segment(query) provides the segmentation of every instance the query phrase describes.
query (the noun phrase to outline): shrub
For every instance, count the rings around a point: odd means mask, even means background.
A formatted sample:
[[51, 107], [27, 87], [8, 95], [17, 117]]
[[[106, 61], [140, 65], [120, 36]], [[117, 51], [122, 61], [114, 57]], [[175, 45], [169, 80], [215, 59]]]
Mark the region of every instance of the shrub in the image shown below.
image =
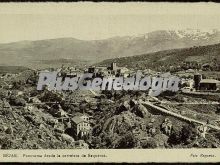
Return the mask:
[[127, 133], [127, 134], [122, 137], [116, 145], [116, 148], [121, 149], [134, 148], [135, 146], [135, 140], [134, 135], [130, 132]]

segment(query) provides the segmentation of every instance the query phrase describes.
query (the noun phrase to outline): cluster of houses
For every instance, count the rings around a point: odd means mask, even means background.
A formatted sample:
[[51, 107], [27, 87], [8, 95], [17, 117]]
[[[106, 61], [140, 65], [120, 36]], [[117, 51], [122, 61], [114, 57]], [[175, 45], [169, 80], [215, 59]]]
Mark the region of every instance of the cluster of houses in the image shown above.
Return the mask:
[[[220, 88], [220, 81], [215, 78], [203, 78], [202, 74], [199, 74], [196, 70], [192, 69], [187, 69], [189, 70], [181, 71], [177, 72], [175, 75], [181, 78], [181, 84], [188, 84], [184, 86], [185, 89], [201, 91], [218, 91]], [[82, 74], [82, 72], [87, 73], [92, 73], [94, 78], [95, 77], [120, 77], [118, 76], [128, 77], [132, 76], [136, 74], [136, 71], [125, 67], [119, 67], [114, 61], [109, 67], [103, 66], [90, 66], [90, 67], [83, 70], [78, 70], [74, 68], [61, 68], [60, 72], [61, 71], [63, 70], [66, 74], [73, 77], [79, 75], [77, 74]], [[144, 75], [148, 75], [164, 77], [164, 76], [165, 75], [158, 72], [156, 72], [149, 69], [141, 70], [141, 71]], [[169, 74], [165, 76], [165, 77], [169, 77], [173, 75]]]
[[62, 66], [61, 68], [58, 68], [55, 70], [54, 69], [50, 70], [51, 69], [44, 70], [44, 72], [55, 71], [57, 71], [58, 72], [58, 76], [77, 77], [83, 73], [92, 73], [93, 75], [93, 77], [117, 77], [122, 76], [126, 77], [132, 74], [135, 74], [135, 71], [129, 69], [125, 67], [121, 67], [117, 66], [117, 64], [113, 62], [110, 67], [102, 66], [91, 66], [86, 68], [82, 68], [66, 67]]
[[141, 72], [144, 75], [152, 75], [157, 76], [161, 73], [152, 70], [150, 69], [141, 70], [129, 69], [125, 67], [119, 67], [116, 62], [113, 62], [109, 67], [101, 66], [92, 66], [85, 70], [85, 72], [90, 73], [92, 73], [94, 77], [123, 77], [125, 78], [134, 76], [137, 72]]
[[196, 90], [205, 91], [215, 91], [220, 90], [220, 81], [215, 79], [203, 79], [202, 75], [200, 74], [195, 74], [194, 77], [194, 86]]
[[204, 76], [200, 73], [191, 69], [186, 71], [185, 70], [185, 74], [181, 72], [181, 73], [179, 72], [180, 77], [183, 77], [181, 78], [182, 86], [184, 83], [184, 89], [188, 89], [192, 91], [200, 91], [204, 92], [209, 91], [213, 92], [218, 91], [220, 90], [220, 82], [217, 77], [206, 76], [206, 77]]
[[85, 72], [90, 73], [92, 73], [94, 77], [118, 77], [120, 76], [127, 77], [131, 74], [134, 73], [127, 68], [125, 67], [118, 67], [116, 63], [114, 62], [113, 62], [110, 67], [100, 66], [96, 67], [98, 66], [92, 66], [85, 70]]
[[58, 124], [59, 126], [61, 122], [63, 125], [60, 126], [63, 128], [60, 128], [61, 132], [65, 131], [75, 139], [84, 139], [85, 136], [89, 135], [89, 134], [91, 130], [90, 120], [90, 116], [88, 114], [84, 113], [77, 113], [73, 115], [66, 113], [61, 107], [57, 110], [56, 114], [60, 114], [57, 117], [57, 124], [55, 127], [56, 129]]
[[84, 142], [86, 136], [87, 138], [91, 131], [90, 117], [88, 114], [84, 113], [77, 113], [73, 115], [67, 114], [65, 111], [61, 110], [59, 111], [64, 113], [60, 113], [60, 115], [55, 123], [54, 128], [62, 133], [68, 134], [70, 136], [76, 140], [74, 143], [77, 147], [77, 143], [79, 146], [78, 148], [88, 148], [88, 145]]
[[[52, 105], [51, 107], [47, 106], [48, 111], [51, 115], [55, 117], [55, 121], [53, 121], [54, 127], [55, 130], [61, 133], [66, 133], [73, 137], [76, 140], [84, 139], [85, 136], [89, 135], [89, 134], [91, 130], [91, 126], [90, 121], [91, 117], [86, 113], [75, 113], [74, 115], [70, 114], [63, 110], [59, 103]], [[35, 104], [39, 104], [42, 102], [38, 99], [31, 99], [33, 100], [32, 103]], [[27, 105], [26, 109], [27, 108], [31, 110], [33, 109], [33, 105], [29, 104], [31, 105]]]

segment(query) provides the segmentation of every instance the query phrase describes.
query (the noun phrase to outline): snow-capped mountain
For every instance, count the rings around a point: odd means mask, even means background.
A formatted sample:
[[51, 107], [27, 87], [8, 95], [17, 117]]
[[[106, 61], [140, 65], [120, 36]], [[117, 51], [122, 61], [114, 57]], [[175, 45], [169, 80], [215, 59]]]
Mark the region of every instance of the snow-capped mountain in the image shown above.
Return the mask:
[[80, 61], [86, 61], [89, 63], [95, 63], [107, 59], [129, 56], [144, 54], [154, 52], [171, 49], [186, 48], [188, 47], [210, 45], [213, 44], [220, 43], [220, 30], [210, 30], [188, 29], [184, 30], [166, 30], [154, 31], [149, 33], [132, 36], [116, 37], [111, 38], [102, 40], [85, 41], [72, 38], [62, 38], [45, 40], [33, 41], [24, 41], [6, 44], [0, 44], [0, 65], [20, 65], [25, 66], [29, 65], [32, 67], [35, 63], [36, 65], [43, 64], [46, 60], [45, 65], [49, 65], [51, 61], [58, 63], [60, 58], [61, 60], [60, 64], [63, 60], [75, 62]]
[[177, 35], [179, 39], [185, 38], [193, 40], [206, 40], [210, 39], [214, 36], [217, 35], [215, 34], [220, 32], [216, 29], [208, 30], [192, 29], [187, 29], [185, 30], [180, 30], [166, 31], [172, 35]]
[[209, 30], [192, 29], [188, 29], [184, 30], [167, 30], [155, 31], [150, 33], [139, 35], [135, 37], [130, 37], [133, 38], [144, 37], [146, 41], [148, 38], [153, 39], [159, 37], [160, 37], [168, 39], [181, 39], [198, 40], [205, 40], [214, 39], [212, 38], [217, 36], [215, 35], [219, 35], [220, 31], [220, 30], [215, 29]]

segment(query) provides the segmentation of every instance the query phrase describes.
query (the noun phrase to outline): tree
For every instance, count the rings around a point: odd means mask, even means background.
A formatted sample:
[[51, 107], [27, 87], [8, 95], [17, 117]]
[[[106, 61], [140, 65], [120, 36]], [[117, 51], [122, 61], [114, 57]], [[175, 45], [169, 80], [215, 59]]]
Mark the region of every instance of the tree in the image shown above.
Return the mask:
[[168, 141], [168, 145], [169, 143], [172, 147], [172, 145], [176, 145], [181, 144], [182, 140], [182, 138], [181, 140], [182, 136], [181, 138], [182, 134], [181, 130], [174, 129], [169, 137]]
[[147, 140], [143, 141], [141, 145], [143, 147], [141, 148], [146, 148], [150, 149], [157, 148], [157, 143], [155, 139], [151, 138], [150, 138]]
[[181, 141], [186, 144], [188, 144], [193, 140], [195, 139], [197, 132], [195, 126], [196, 125], [191, 124], [187, 126], [183, 126], [183, 127], [181, 131]]
[[121, 149], [134, 148], [136, 143], [135, 141], [134, 134], [133, 136], [132, 132], [129, 132], [123, 136], [116, 145], [116, 148]]
[[101, 142], [101, 141], [100, 137], [92, 137], [91, 146], [91, 148], [100, 148]]

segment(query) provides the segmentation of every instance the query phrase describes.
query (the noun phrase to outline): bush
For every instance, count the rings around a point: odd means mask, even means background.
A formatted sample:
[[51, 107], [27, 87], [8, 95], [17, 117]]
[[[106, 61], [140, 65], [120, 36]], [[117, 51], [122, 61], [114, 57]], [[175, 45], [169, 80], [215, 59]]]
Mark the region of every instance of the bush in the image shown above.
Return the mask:
[[168, 144], [173, 145], [177, 145], [181, 143], [182, 142], [182, 138], [181, 140], [182, 137], [181, 138], [182, 135], [182, 134], [181, 130], [173, 130], [173, 131], [170, 136], [168, 140]]
[[135, 147], [135, 140], [134, 135], [130, 132], [127, 133], [127, 134], [122, 137], [116, 145], [116, 148], [120, 149], [124, 149], [133, 148]]
[[150, 149], [157, 148], [157, 143], [155, 139], [151, 138], [150, 138], [147, 140], [143, 141], [141, 145], [143, 147], [141, 148], [146, 148]]
[[0, 140], [0, 149], [11, 149], [12, 143], [13, 142], [9, 139], [11, 138], [5, 137], [1, 137]]
[[181, 131], [181, 141], [186, 144], [188, 144], [193, 140], [195, 139], [197, 132], [195, 127], [192, 123], [191, 125], [185, 126], [184, 125]]
[[25, 106], [26, 105], [26, 101], [22, 98], [17, 97], [19, 98], [11, 97], [10, 99], [10, 103], [9, 101], [10, 105], [19, 106]]

